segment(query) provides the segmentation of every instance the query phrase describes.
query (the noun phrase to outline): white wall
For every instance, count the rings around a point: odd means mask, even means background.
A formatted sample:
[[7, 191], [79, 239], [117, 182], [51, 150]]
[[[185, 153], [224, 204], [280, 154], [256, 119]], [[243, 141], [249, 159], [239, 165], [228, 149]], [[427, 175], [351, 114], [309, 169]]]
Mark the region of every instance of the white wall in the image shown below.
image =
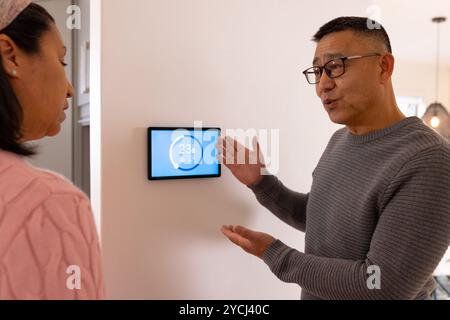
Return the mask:
[[299, 299], [299, 286], [285, 284], [275, 278], [263, 263], [230, 244], [219, 232], [221, 224], [241, 224], [273, 234], [292, 246], [303, 250], [303, 235], [280, 222], [256, 202], [252, 193], [233, 179], [226, 170], [221, 179], [160, 182], [147, 182], [146, 177], [146, 128], [151, 125], [192, 126], [195, 120], [202, 120], [205, 126], [219, 126], [223, 128], [272, 128], [281, 130], [280, 178], [289, 186], [301, 192], [307, 192], [311, 184], [311, 174], [336, 126], [331, 124], [311, 86], [307, 85], [301, 73], [312, 61], [314, 46], [310, 39], [319, 26], [337, 15], [350, 14], [365, 15], [367, 5], [366, 1], [343, 1], [330, 12], [322, 9], [329, 7], [329, 1], [306, 2], [294, 0], [191, 0], [110, 0], [101, 2], [93, 0], [93, 9], [102, 20], [93, 22], [96, 32], [102, 29], [101, 48], [101, 65], [101, 95], [93, 105], [101, 101], [101, 110], [91, 116], [93, 147], [93, 194], [94, 208], [101, 209], [104, 261], [108, 298], [166, 299]]

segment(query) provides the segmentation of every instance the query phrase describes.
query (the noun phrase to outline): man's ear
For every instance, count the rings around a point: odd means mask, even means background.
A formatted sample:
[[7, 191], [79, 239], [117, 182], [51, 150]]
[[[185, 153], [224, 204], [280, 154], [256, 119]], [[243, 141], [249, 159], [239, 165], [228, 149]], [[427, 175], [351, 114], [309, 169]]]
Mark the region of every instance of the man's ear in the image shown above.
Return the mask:
[[380, 77], [380, 82], [385, 83], [391, 79], [394, 70], [395, 60], [394, 56], [392, 54], [388, 53], [384, 55], [380, 61], [380, 66], [381, 70]]
[[10, 77], [17, 78], [18, 76], [18, 68], [19, 66], [17, 62], [18, 49], [14, 42], [10, 37], [4, 34], [0, 34], [0, 57], [5, 71]]

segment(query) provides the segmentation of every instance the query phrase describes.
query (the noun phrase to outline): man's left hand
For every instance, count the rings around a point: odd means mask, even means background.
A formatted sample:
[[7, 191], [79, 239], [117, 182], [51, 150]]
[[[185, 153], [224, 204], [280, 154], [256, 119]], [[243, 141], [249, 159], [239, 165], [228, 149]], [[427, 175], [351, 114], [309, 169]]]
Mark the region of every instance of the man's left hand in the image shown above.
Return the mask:
[[241, 226], [223, 226], [220, 231], [232, 242], [240, 247], [247, 252], [259, 258], [262, 258], [264, 253], [270, 245], [274, 243], [276, 239], [270, 235], [265, 233], [253, 231]]

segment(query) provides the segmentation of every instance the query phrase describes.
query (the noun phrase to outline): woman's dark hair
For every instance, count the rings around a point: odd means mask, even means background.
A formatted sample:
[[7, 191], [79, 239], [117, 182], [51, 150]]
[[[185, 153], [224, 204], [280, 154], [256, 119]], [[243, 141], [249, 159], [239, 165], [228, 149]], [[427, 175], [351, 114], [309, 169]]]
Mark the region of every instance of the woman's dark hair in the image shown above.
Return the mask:
[[[0, 60], [0, 149], [24, 156], [30, 156], [35, 153], [32, 148], [26, 146], [21, 143], [22, 135], [21, 124], [22, 126], [23, 111], [15, 94], [10, 83], [8, 75], [5, 71], [3, 65], [1, 58]], [[41, 37], [45, 32], [50, 30], [51, 24], [55, 22], [51, 15], [42, 7], [36, 4], [32, 3], [20, 13], [18, 17], [9, 25], [5, 28], [0, 30], [0, 34], [4, 34], [10, 37], [19, 48], [30, 55], [37, 54], [40, 52], [40, 41]]]

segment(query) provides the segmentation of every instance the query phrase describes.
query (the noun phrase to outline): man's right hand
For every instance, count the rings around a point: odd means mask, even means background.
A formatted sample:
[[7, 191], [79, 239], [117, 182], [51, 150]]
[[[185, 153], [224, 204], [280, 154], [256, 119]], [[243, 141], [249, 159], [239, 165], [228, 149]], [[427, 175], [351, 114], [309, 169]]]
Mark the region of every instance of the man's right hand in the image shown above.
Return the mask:
[[260, 182], [263, 178], [262, 171], [265, 166], [263, 157], [260, 151], [260, 147], [256, 137], [253, 140], [253, 152], [232, 138], [227, 136], [228, 137], [220, 137], [217, 146], [219, 151], [218, 158], [221, 163], [224, 164], [239, 181], [247, 186], [251, 186]]

